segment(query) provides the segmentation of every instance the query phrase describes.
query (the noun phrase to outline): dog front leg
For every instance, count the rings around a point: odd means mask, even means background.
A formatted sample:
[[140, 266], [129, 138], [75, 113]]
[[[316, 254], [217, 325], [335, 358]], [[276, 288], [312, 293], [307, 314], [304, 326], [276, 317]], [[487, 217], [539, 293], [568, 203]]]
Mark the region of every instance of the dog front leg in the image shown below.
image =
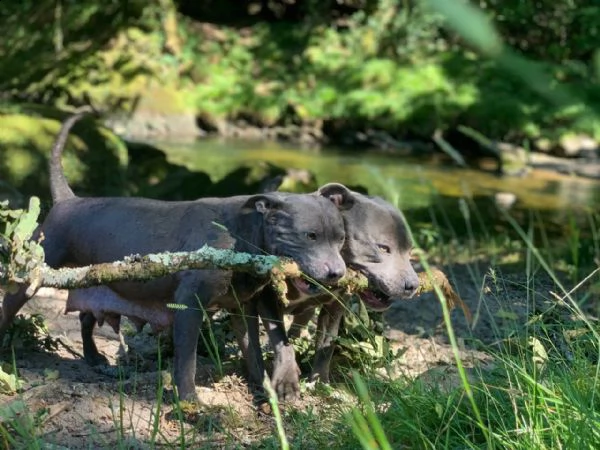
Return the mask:
[[188, 274], [181, 275], [181, 281], [175, 293], [175, 302], [188, 308], [176, 310], [174, 315], [173, 330], [174, 360], [174, 378], [177, 394], [180, 400], [195, 402], [199, 401], [195, 388], [196, 360], [196, 353], [203, 313], [201, 299], [197, 298], [197, 293], [208, 299], [211, 293], [210, 287], [204, 285], [198, 275]]
[[273, 289], [265, 289], [257, 300], [258, 312], [267, 331], [270, 344], [274, 352], [273, 373], [271, 379], [271, 383], [277, 394], [280, 400], [291, 401], [297, 399], [300, 393], [300, 389], [299, 380], [300, 370], [296, 362], [294, 349], [287, 336], [283, 320], [283, 314], [278, 305], [279, 300]]
[[335, 342], [339, 332], [340, 323], [344, 313], [344, 305], [338, 298], [332, 302], [323, 306], [319, 314], [315, 342], [315, 355], [311, 377], [311, 381], [320, 381], [325, 383], [329, 383], [330, 365], [333, 354]]
[[240, 310], [231, 311], [232, 326], [236, 336], [238, 343], [246, 364], [249, 390], [253, 394], [255, 402], [258, 404], [263, 403], [266, 399], [263, 386], [263, 382], [265, 375], [264, 361], [260, 344], [257, 309], [254, 303], [243, 304]]

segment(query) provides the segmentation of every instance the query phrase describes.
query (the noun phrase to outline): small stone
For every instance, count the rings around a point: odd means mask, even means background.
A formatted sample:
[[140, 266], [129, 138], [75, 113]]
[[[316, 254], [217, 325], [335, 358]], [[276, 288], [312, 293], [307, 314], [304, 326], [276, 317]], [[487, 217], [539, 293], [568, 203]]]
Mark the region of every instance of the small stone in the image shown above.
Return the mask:
[[494, 194], [494, 200], [497, 206], [504, 209], [510, 209], [515, 203], [518, 197], [514, 193], [506, 192], [498, 192]]
[[588, 153], [595, 153], [598, 149], [598, 143], [591, 137], [584, 135], [565, 135], [560, 138], [559, 144], [560, 150], [563, 156], [568, 157], [578, 157]]
[[260, 415], [261, 414], [269, 416], [272, 415], [272, 408], [268, 402], [261, 402], [261, 403], [257, 405], [257, 411]]
[[535, 149], [541, 152], [548, 153], [552, 150], [553, 144], [551, 140], [547, 138], [540, 138], [535, 141]]

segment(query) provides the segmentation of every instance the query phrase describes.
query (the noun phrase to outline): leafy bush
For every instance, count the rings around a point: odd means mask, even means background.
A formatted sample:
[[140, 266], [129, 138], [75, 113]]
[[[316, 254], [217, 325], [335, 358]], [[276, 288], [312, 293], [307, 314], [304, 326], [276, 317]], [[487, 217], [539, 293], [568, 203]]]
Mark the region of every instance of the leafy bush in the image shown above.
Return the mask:
[[[415, 0], [344, 1], [340, 2], [260, 2], [261, 11], [253, 14], [250, 2], [242, 2], [243, 13], [236, 9], [234, 23], [214, 25], [179, 16], [179, 32], [183, 45], [181, 52], [169, 52], [164, 24], [165, 6], [178, 4], [182, 11], [211, 9], [209, 2], [162, 2], [113, 2], [102, 8], [90, 1], [7, 4], [0, 7], [0, 21], [7, 37], [3, 45], [9, 50], [0, 65], [0, 91], [32, 97], [48, 103], [80, 103], [88, 96], [99, 106], [132, 107], [138, 95], [144, 95], [149, 80], [159, 80], [162, 86], [184, 93], [197, 113], [207, 120], [240, 119], [259, 125], [342, 123], [347, 128], [380, 128], [400, 136], [413, 135], [428, 138], [436, 130], [466, 125], [491, 138], [517, 140], [581, 129], [600, 136], [599, 126], [590, 120], [575, 122], [585, 102], [597, 110], [600, 99], [598, 80], [592, 69], [600, 19], [600, 6], [592, 0], [531, 2], [488, 0], [478, 2], [510, 46], [536, 60], [524, 70], [547, 75], [536, 87], [513, 78], [502, 65], [478, 55], [470, 44], [445, 27], [444, 19]], [[552, 91], [561, 82], [574, 93], [559, 105], [551, 106], [540, 94]], [[218, 11], [234, 7], [234, 2], [225, 2]]]

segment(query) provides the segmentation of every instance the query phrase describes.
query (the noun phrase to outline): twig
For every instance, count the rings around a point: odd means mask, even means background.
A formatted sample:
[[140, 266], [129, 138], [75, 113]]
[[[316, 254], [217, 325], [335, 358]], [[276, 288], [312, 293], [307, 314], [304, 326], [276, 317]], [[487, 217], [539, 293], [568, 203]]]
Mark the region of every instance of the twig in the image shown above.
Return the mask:
[[449, 309], [455, 309], [457, 306], [461, 308], [469, 324], [472, 324], [472, 314], [469, 308], [455, 291], [444, 273], [437, 268], [431, 267], [430, 269], [431, 277], [427, 271], [418, 273], [419, 281], [419, 287], [417, 290], [416, 295], [420, 295], [425, 292], [430, 292], [435, 290], [434, 286], [438, 284], [447, 301]]
[[70, 345], [66, 343], [60, 338], [54, 338], [56, 342], [62, 346], [67, 352], [76, 357], [84, 360], [84, 356], [71, 347]]

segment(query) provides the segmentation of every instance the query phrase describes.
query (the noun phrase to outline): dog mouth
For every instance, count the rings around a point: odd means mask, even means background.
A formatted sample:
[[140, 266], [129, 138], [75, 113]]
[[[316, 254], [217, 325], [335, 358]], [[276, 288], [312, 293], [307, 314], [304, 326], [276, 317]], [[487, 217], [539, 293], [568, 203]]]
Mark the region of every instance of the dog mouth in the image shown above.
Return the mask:
[[320, 287], [315, 284], [304, 279], [298, 277], [291, 280], [294, 287], [301, 293], [305, 294], [312, 295], [316, 294], [320, 292]]
[[368, 309], [378, 312], [387, 310], [391, 305], [392, 302], [390, 297], [385, 295], [379, 291], [375, 291], [370, 289], [366, 289], [358, 293], [359, 297]]
[[392, 305], [392, 298], [381, 290], [377, 281], [374, 277], [370, 276], [369, 272], [362, 267], [353, 267], [353, 269], [361, 272], [368, 280], [368, 288], [356, 293], [358, 296], [368, 309], [377, 312], [385, 311]]

